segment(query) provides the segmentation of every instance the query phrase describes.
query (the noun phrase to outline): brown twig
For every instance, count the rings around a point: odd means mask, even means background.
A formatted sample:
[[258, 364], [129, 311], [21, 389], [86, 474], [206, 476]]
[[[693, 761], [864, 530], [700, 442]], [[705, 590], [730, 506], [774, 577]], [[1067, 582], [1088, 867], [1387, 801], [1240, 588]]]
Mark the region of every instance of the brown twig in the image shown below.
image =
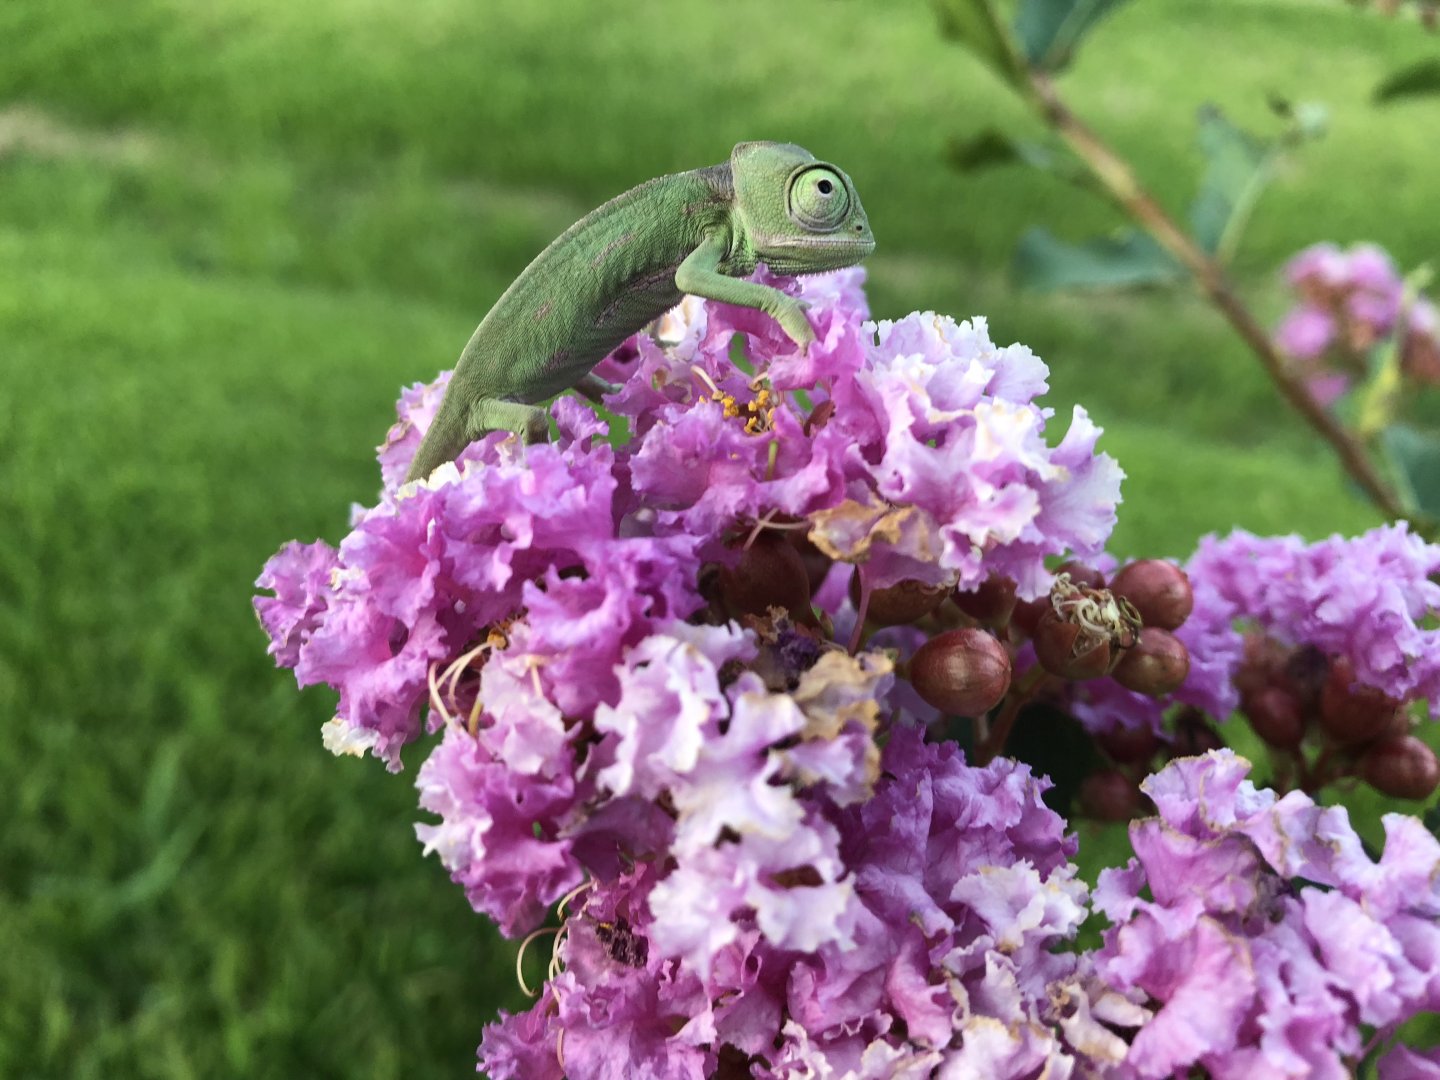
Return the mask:
[[1139, 182], [1129, 164], [1120, 157], [1061, 100], [1051, 78], [1043, 72], [1025, 69], [1029, 97], [1039, 114], [1090, 170], [1108, 195], [1191, 273], [1202, 291], [1253, 351], [1283, 398], [1332, 446], [1348, 474], [1387, 517], [1394, 519], [1407, 516], [1407, 510], [1392, 487], [1382, 478], [1362, 446], [1331, 413], [1316, 401], [1300, 378], [1290, 371], [1263, 327], [1237, 295], [1221, 265], [1191, 239]]
[[[1005, 743], [1023, 706], [1030, 702], [1048, 678], [1048, 672], [1037, 662], [1012, 687], [993, 725], [977, 739], [975, 757], [977, 765], [986, 765], [1004, 750]], [[981, 729], [981, 725], [977, 724], [977, 735]]]

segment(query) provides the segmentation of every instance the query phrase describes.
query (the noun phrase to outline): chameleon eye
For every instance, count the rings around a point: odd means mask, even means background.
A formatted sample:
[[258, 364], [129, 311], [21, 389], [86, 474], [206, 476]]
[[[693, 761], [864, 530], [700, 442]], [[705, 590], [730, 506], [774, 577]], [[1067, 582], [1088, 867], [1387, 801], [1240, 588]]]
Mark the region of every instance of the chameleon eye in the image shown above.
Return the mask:
[[845, 223], [849, 210], [850, 199], [845, 183], [835, 171], [825, 166], [816, 165], [806, 168], [795, 174], [791, 181], [787, 195], [787, 209], [792, 219], [810, 231], [819, 232], [833, 231]]

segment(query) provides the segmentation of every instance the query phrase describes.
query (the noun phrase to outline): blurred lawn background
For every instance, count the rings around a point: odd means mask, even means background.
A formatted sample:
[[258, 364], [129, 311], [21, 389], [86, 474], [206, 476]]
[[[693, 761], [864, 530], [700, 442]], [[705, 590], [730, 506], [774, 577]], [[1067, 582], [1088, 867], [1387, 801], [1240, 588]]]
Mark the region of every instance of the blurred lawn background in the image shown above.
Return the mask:
[[[584, 211], [650, 176], [723, 160], [739, 139], [791, 139], [840, 164], [856, 179], [880, 245], [867, 266], [878, 316], [925, 308], [989, 316], [997, 341], [1024, 340], [1052, 365], [1055, 409], [1084, 402], [1129, 475], [1116, 551], [1184, 555], [1207, 529], [1355, 531], [1377, 520], [1347, 489], [1325, 448], [1280, 406], [1256, 365], [1215, 314], [1189, 292], [1048, 297], [1015, 292], [1005, 274], [1014, 239], [1033, 222], [1076, 240], [1119, 223], [1110, 208], [1051, 179], [1016, 169], [959, 177], [942, 164], [946, 137], [1032, 121], [975, 61], [942, 41], [920, 0], [746, 0], [653, 4], [624, 0], [207, 0], [9, 0], [0, 7], [0, 647], [1, 783], [10, 809], [0, 845], [0, 1077], [412, 1077], [468, 1074], [482, 1026], [500, 1005], [517, 1006], [512, 957], [414, 839], [414, 769], [392, 778], [376, 762], [331, 759], [318, 738], [334, 698], [272, 669], [249, 605], [260, 564], [286, 539], [342, 536], [349, 503], [374, 499], [374, 456], [400, 387], [450, 365], [480, 316], [530, 258]], [[1378, 20], [1334, 0], [1153, 0], [1128, 6], [1095, 33], [1063, 89], [1178, 214], [1196, 186], [1195, 108], [1210, 100], [1253, 129], [1272, 130], [1265, 94], [1329, 104], [1331, 135], [1305, 151], [1265, 196], [1236, 271], [1267, 322], [1285, 306], [1275, 269], [1295, 249], [1319, 239], [1380, 241], [1407, 267], [1439, 253], [1440, 118], [1433, 103], [1374, 109], [1367, 93], [1385, 73], [1436, 48], [1412, 23]]]

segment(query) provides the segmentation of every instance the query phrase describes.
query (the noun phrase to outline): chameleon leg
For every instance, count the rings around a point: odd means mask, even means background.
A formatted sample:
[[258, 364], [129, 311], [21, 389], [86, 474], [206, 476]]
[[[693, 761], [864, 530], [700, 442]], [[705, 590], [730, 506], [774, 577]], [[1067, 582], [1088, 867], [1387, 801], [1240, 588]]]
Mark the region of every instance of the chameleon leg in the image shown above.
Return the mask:
[[595, 403], [600, 405], [603, 396], [619, 392], [620, 386], [603, 379], [591, 372], [581, 377], [574, 387], [578, 393]]
[[675, 275], [675, 285], [684, 293], [759, 310], [772, 317], [803, 352], [817, 338], [805, 314], [806, 303], [774, 288], [757, 283], [738, 280], [721, 273], [717, 269], [726, 248], [725, 240], [717, 233], [709, 233], [703, 242], [680, 263]]
[[475, 401], [468, 414], [466, 435], [469, 441], [477, 440], [490, 431], [505, 430], [516, 433], [525, 444], [547, 441], [548, 435], [548, 413], [537, 406], [493, 399], [481, 398]]

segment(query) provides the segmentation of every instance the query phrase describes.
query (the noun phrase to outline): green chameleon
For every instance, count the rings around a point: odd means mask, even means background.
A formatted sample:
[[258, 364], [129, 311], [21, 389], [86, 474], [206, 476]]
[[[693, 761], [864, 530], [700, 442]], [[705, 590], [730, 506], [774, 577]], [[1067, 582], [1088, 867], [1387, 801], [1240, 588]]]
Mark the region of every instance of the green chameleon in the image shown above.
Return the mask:
[[768, 286], [741, 280], [762, 261], [779, 274], [816, 273], [854, 265], [874, 250], [874, 239], [853, 184], [844, 172], [795, 145], [764, 142], [736, 144], [727, 163], [653, 179], [619, 196], [587, 215], [554, 241], [514, 281], [478, 326], [460, 357], [438, 411], [413, 460], [406, 481], [424, 477], [490, 430], [510, 430], [529, 443], [546, 438], [547, 414], [535, 404], [572, 387], [593, 401], [617, 389], [591, 372], [594, 366], [627, 338], [676, 305], [684, 293], [765, 311], [803, 349], [815, 338], [802, 302]]

